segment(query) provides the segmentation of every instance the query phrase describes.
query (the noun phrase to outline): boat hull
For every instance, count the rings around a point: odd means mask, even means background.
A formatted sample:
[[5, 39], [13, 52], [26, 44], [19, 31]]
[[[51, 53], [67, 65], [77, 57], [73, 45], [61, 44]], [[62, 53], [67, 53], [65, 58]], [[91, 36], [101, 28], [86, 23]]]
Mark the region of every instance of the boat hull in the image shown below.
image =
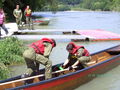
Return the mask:
[[36, 25], [48, 25], [50, 21], [49, 19], [41, 19], [39, 20], [33, 20], [33, 24]]
[[118, 56], [108, 60], [106, 62], [102, 63], [99, 64], [92, 67], [89, 67], [80, 71], [76, 72], [72, 74], [59, 77], [58, 77], [55, 79], [50, 80], [47, 82], [43, 82], [42, 84], [42, 82], [30, 85], [22, 87], [20, 87], [25, 89], [23, 90], [68, 90], [66, 89], [72, 90], [89, 81], [96, 77], [104, 75], [102, 74], [110, 70], [111, 69], [112, 69], [120, 64], [120, 55], [118, 55]]

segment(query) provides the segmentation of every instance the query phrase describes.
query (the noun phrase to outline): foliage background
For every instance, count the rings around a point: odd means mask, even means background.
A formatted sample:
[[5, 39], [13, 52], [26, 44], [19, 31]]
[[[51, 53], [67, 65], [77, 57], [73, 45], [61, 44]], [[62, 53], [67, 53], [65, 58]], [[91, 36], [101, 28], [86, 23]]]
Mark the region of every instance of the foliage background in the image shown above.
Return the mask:
[[61, 3], [59, 4], [63, 4], [71, 6], [71, 9], [74, 10], [74, 8], [77, 8], [77, 10], [83, 10], [81, 9], [82, 7], [84, 11], [86, 9], [89, 10], [93, 10], [108, 11], [120, 11], [120, 0], [57, 0]]
[[15, 18], [13, 16], [13, 11], [15, 8], [17, 3], [18, 4], [19, 4], [21, 9], [23, 10], [21, 11], [24, 11], [26, 6], [29, 5], [30, 5], [30, 6], [33, 12], [34, 11], [51, 11], [55, 13], [57, 11], [75, 10], [93, 10], [108, 11], [120, 11], [120, 0], [0, 0], [0, 7], [3, 7], [7, 17], [7, 21], [15, 21]]
[[40, 10], [44, 11], [45, 10], [56, 11], [57, 7], [56, 4], [57, 6], [56, 2], [57, 4], [57, 0], [0, 0], [0, 6], [3, 7], [7, 17], [7, 20], [13, 22], [11, 21], [15, 21], [15, 19], [13, 15], [13, 11], [16, 7], [17, 4], [19, 4], [21, 9], [22, 9], [23, 12], [28, 4], [29, 5], [33, 12], [34, 11], [42, 11]]
[[4, 79], [9, 77], [10, 70], [9, 70], [7, 66], [10, 65], [23, 63], [24, 61], [23, 57], [22, 56], [22, 52], [24, 51], [23, 42], [14, 37], [8, 37], [8, 38], [1, 40], [0, 41], [0, 79]]

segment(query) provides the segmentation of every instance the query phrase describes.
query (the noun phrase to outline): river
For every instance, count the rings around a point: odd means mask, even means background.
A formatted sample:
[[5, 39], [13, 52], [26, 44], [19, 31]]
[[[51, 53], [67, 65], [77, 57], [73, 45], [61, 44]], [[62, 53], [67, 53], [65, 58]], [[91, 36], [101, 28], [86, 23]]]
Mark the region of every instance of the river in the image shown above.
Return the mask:
[[[64, 12], [59, 12], [55, 14], [53, 14], [50, 12], [40, 12], [46, 14], [46, 13], [51, 16], [51, 21], [48, 26], [40, 26], [36, 28], [45, 29], [65, 29], [82, 30], [101, 29], [109, 31], [120, 34], [120, 13], [118, 12], [103, 12], [95, 11], [97, 12], [91, 11], [68, 11]], [[107, 74], [102, 76], [104, 77], [98, 77], [87, 83], [83, 85], [76, 89], [77, 90], [120, 90], [120, 77], [119, 79], [120, 71], [120, 66], [117, 67], [106, 73], [104, 74]], [[65, 49], [67, 44], [71, 41], [67, 39], [68, 40], [56, 40], [57, 42], [57, 47], [53, 49], [53, 51], [51, 54], [50, 59], [52, 60], [53, 64], [61, 63], [62, 62], [66, 59], [68, 54]], [[116, 45], [120, 44], [120, 41], [104, 41], [100, 42], [99, 41], [95, 42], [76, 42], [77, 45], [84, 45], [90, 52], [91, 53], [99, 51]], [[26, 66], [25, 65], [22, 65], [18, 66], [13, 66], [12, 68], [12, 72], [11, 76], [15, 76], [21, 74], [26, 70]]]

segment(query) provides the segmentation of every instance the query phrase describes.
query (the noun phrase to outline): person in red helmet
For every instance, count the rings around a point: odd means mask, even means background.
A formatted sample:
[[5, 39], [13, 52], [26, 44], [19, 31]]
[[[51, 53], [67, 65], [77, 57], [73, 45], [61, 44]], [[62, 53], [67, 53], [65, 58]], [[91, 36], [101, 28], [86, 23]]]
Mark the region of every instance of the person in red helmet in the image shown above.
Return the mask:
[[91, 57], [87, 49], [83, 46], [74, 45], [76, 44], [72, 42], [71, 42], [67, 45], [66, 49], [69, 53], [67, 60], [66, 60], [62, 66], [64, 68], [68, 68], [69, 66], [69, 69], [78, 68], [76, 69], [81, 69], [87, 67], [87, 64], [85, 64], [91, 60]]
[[49, 59], [49, 56], [52, 50], [56, 45], [56, 43], [54, 39], [44, 38], [42, 38], [42, 39], [35, 42], [34, 42], [27, 47], [29, 48], [25, 50], [23, 54], [23, 56], [26, 62], [27, 66], [27, 71], [26, 71], [24, 75], [23, 73], [23, 77], [27, 76], [31, 76], [34, 75], [34, 74], [39, 72], [39, 65], [41, 64], [45, 66], [45, 79], [50, 79], [52, 76], [52, 63]]

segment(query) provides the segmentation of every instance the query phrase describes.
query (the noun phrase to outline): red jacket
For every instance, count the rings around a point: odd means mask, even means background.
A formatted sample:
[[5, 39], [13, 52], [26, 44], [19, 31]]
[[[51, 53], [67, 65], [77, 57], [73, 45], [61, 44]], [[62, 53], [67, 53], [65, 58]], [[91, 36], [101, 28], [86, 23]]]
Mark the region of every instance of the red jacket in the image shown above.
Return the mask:
[[31, 16], [31, 9], [26, 8], [25, 11], [25, 16]]
[[34, 49], [37, 54], [42, 54], [43, 56], [45, 47], [43, 43], [44, 42], [48, 42], [52, 44], [52, 47], [55, 47], [55, 45], [52, 39], [44, 38], [40, 40], [35, 42], [30, 45], [31, 48], [35, 48]]
[[71, 53], [72, 54], [74, 55], [79, 53], [77, 51], [79, 50], [77, 49], [83, 48], [84, 49], [83, 56], [89, 56], [90, 55], [87, 49], [84, 48], [84, 46], [78, 46], [76, 45], [72, 42], [68, 43], [71, 44], [74, 46], [74, 47]]

